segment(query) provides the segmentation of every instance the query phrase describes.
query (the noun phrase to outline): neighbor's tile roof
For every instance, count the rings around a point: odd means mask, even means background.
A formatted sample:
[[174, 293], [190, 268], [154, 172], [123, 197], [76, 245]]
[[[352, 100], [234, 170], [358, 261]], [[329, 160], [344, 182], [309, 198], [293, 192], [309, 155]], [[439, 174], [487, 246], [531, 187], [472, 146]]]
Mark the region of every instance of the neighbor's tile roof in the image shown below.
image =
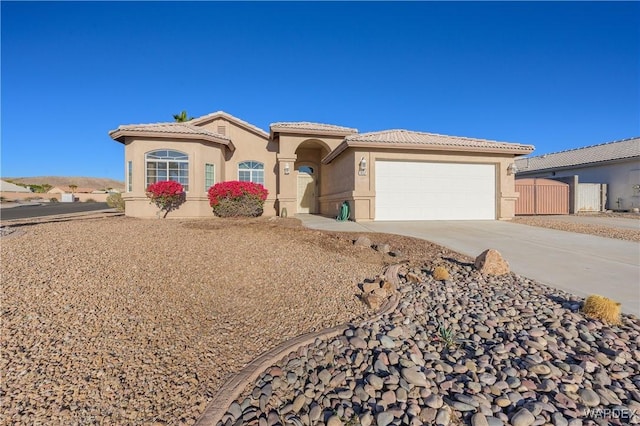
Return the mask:
[[567, 167], [635, 157], [640, 157], [640, 137], [636, 137], [627, 139], [591, 146], [526, 158], [520, 158], [516, 160], [516, 166], [520, 172]]
[[310, 122], [277, 122], [270, 125], [272, 131], [291, 130], [300, 130], [324, 132], [328, 132], [353, 133], [357, 133], [358, 129], [335, 125]]
[[513, 143], [502, 142], [472, 138], [451, 136], [398, 129], [389, 130], [359, 134], [347, 136], [344, 140], [356, 142], [371, 142], [383, 144], [424, 145], [447, 148], [448, 147], [489, 148], [493, 149], [520, 150], [529, 152], [533, 150], [533, 146]]

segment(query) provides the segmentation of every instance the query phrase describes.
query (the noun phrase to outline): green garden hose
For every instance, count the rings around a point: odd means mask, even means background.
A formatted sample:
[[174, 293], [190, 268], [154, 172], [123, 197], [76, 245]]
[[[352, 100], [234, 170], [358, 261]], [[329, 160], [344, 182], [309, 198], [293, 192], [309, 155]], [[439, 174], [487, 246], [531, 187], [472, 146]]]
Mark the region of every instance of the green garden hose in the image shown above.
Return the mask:
[[338, 217], [335, 219], [338, 221], [347, 221], [349, 218], [350, 214], [349, 205], [348, 201], [346, 201], [342, 203]]

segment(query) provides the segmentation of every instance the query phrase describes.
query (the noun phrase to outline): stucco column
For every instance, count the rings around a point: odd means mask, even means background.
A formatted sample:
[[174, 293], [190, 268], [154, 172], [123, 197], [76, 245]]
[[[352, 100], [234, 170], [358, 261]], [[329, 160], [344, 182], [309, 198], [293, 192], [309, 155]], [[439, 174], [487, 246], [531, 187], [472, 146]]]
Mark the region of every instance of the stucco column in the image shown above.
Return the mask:
[[515, 205], [520, 194], [515, 191], [515, 176], [512, 172], [508, 171], [509, 166], [514, 162], [514, 158], [508, 158], [503, 160], [497, 165], [498, 184], [499, 202], [497, 216], [497, 220], [511, 220], [515, 215]]
[[[277, 158], [278, 179], [277, 186], [277, 207], [279, 216], [283, 215], [283, 209], [286, 209], [287, 215], [292, 217], [297, 211], [297, 196], [296, 175], [294, 169], [294, 165], [297, 158], [295, 154], [291, 156], [282, 156], [278, 153]], [[288, 168], [288, 175], [286, 172]]]

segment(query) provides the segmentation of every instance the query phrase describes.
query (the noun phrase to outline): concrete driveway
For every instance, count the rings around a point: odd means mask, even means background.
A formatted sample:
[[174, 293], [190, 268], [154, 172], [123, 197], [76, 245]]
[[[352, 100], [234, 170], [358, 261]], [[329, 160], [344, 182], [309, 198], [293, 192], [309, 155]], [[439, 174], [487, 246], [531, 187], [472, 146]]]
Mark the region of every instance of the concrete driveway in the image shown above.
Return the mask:
[[600, 294], [621, 302], [623, 311], [640, 317], [640, 244], [632, 242], [529, 226], [500, 221], [429, 221], [341, 223], [329, 218], [309, 215], [296, 215], [305, 225], [311, 228], [328, 230], [391, 233], [425, 239], [474, 258], [487, 248], [497, 249], [510, 264], [512, 271], [553, 287], [584, 297], [593, 294]]

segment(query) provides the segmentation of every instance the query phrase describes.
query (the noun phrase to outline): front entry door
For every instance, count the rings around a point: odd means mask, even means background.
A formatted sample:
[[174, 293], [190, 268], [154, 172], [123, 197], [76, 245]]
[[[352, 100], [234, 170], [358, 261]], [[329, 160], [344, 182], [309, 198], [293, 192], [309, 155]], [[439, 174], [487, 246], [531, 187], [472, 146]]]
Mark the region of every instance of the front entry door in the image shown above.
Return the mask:
[[297, 183], [297, 200], [298, 204], [297, 213], [316, 213], [315, 175], [313, 168], [307, 166], [303, 166], [298, 170]]

